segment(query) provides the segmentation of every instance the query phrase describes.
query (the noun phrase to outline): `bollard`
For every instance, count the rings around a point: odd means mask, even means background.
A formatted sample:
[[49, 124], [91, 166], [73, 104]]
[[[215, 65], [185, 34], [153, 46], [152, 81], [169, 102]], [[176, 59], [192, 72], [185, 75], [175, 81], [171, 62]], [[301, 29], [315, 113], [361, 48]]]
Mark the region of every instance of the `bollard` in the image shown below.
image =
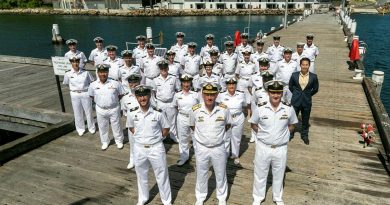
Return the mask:
[[146, 36], [149, 43], [152, 43], [152, 37], [153, 39], [152, 32], [152, 28], [150, 27], [146, 27]]
[[355, 73], [353, 77], [354, 80], [362, 80], [363, 78], [363, 70], [359, 69], [355, 69], [355, 71], [354, 69]]
[[270, 31], [271, 29], [271, 31], [275, 30], [275, 27], [271, 27]]
[[375, 70], [372, 75], [372, 79], [375, 83], [376, 89], [376, 91], [379, 97], [380, 97], [382, 85], [384, 80], [384, 72], [382, 71]]
[[64, 41], [60, 35], [59, 27], [58, 24], [53, 24], [52, 27], [52, 43], [55, 44], [60, 44], [64, 42]]
[[351, 33], [354, 34], [356, 33], [357, 23], [356, 21], [353, 21], [351, 27]]

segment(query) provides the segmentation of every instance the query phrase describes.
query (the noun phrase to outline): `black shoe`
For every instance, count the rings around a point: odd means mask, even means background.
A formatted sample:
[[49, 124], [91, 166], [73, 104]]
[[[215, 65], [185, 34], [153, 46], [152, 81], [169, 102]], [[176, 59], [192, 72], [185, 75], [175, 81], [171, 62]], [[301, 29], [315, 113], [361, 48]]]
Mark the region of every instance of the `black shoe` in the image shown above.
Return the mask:
[[302, 138], [302, 139], [306, 145], [309, 145], [309, 139], [306, 137]]

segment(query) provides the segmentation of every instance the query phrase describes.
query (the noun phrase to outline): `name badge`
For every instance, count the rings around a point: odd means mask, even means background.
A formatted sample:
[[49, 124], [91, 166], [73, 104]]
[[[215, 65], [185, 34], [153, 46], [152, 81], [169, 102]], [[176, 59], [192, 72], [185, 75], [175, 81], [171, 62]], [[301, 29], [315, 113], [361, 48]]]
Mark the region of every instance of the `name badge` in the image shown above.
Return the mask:
[[220, 117], [217, 117], [216, 121], [224, 121], [224, 117], [222, 116], [218, 116]]
[[199, 116], [201, 117], [198, 117], [198, 122], [204, 122], [204, 120], [203, 116]]

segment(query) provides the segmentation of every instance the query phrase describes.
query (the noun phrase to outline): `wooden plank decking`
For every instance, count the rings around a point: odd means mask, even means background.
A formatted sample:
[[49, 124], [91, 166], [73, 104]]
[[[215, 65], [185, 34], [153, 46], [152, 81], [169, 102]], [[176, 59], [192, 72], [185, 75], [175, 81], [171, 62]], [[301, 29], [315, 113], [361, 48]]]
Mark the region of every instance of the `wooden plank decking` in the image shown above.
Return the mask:
[[[348, 71], [346, 63], [348, 51], [344, 39], [342, 31], [334, 18], [327, 14], [312, 15], [303, 22], [297, 23], [285, 30], [278, 32], [282, 37], [282, 44], [295, 48], [296, 41], [305, 41], [305, 34], [311, 32], [315, 34], [315, 43], [319, 45], [320, 51], [316, 66], [320, 82], [320, 91], [314, 98], [312, 113], [310, 135], [311, 142], [309, 146], [304, 145], [297, 134], [289, 145], [288, 166], [291, 171], [286, 172], [284, 198], [286, 204], [390, 204], [390, 180], [377, 156], [378, 152], [376, 147], [364, 148], [358, 142], [357, 133], [360, 122], [374, 122], [370, 109], [360, 83], [351, 79], [352, 73]], [[0, 204], [136, 204], [137, 192], [135, 171], [126, 169], [129, 152], [129, 144], [122, 151], [111, 145], [106, 152], [101, 151], [98, 134], [86, 134], [80, 138], [75, 131], [0, 166]], [[36, 66], [1, 62], [0, 67], [0, 101], [47, 109], [60, 110], [52, 67]], [[229, 187], [228, 204], [251, 204], [252, 195], [254, 144], [248, 144], [249, 129], [247, 125], [244, 135], [241, 150], [243, 154], [241, 158], [242, 168], [235, 167], [230, 161], [227, 166]], [[178, 157], [178, 146], [174, 144], [166, 144], [170, 177], [174, 204], [193, 204], [195, 200], [195, 159], [183, 167], [177, 167], [175, 163]], [[160, 204], [157, 186], [152, 172], [150, 172], [151, 204]], [[212, 176], [209, 182], [211, 194], [205, 204], [216, 204], [214, 177]], [[67, 92], [64, 93], [67, 111], [71, 112], [70, 100]], [[272, 204], [272, 191], [268, 190], [265, 204]]]

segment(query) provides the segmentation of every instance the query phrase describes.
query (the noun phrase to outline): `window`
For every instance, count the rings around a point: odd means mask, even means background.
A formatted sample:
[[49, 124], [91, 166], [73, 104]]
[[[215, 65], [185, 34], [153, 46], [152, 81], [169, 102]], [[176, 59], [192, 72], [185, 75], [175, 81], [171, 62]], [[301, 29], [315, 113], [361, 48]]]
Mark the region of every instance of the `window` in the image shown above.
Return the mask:
[[210, 3], [210, 9], [214, 8], [213, 7], [212, 3], [211, 5]]
[[234, 8], [233, 7], [231, 3], [230, 5], [230, 9]]
[[193, 4], [190, 4], [190, 8], [193, 9]]

